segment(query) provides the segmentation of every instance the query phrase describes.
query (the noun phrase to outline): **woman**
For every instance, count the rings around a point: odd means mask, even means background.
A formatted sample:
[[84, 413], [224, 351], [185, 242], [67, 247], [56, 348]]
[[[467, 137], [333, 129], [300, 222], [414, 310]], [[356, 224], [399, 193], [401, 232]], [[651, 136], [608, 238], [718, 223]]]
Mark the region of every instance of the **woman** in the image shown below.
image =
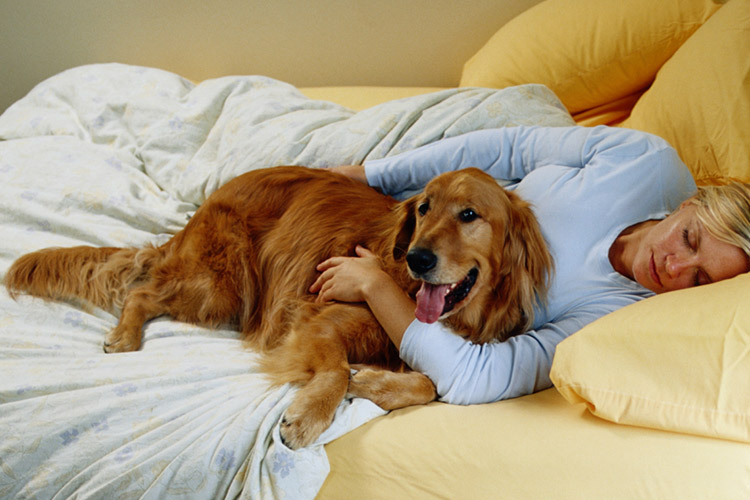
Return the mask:
[[[588, 323], [612, 311], [657, 293], [718, 281], [748, 271], [750, 250], [750, 192], [745, 185], [733, 186], [733, 197], [723, 195], [728, 188], [704, 191], [695, 197], [696, 187], [689, 172], [672, 148], [660, 138], [636, 131], [603, 127], [538, 128], [522, 127], [472, 132], [390, 158], [366, 162], [364, 166], [340, 167], [342, 171], [396, 197], [423, 187], [432, 177], [446, 171], [475, 165], [497, 178], [511, 181], [510, 188], [531, 203], [556, 264], [546, 304], [537, 308], [533, 329], [499, 344], [473, 345], [438, 323], [427, 325], [414, 319], [414, 304], [380, 268], [377, 259], [365, 249], [357, 248], [358, 258], [333, 257], [317, 267], [321, 274], [310, 290], [322, 301], [367, 302], [409, 366], [431, 377], [443, 401], [459, 404], [481, 403], [520, 396], [550, 387], [549, 374], [556, 345]], [[725, 205], [736, 218], [733, 228], [721, 224], [728, 219], [717, 207]]]

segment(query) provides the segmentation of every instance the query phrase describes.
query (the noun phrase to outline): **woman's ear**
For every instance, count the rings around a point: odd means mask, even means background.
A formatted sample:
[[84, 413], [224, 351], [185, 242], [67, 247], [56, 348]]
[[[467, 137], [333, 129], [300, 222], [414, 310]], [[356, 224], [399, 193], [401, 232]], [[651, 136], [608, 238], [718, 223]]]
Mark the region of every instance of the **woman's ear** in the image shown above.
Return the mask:
[[414, 232], [416, 223], [415, 206], [416, 202], [414, 196], [396, 205], [393, 210], [395, 211], [397, 220], [396, 229], [392, 248], [393, 258], [397, 261], [403, 259], [407, 252]]
[[688, 198], [681, 203], [676, 211], [680, 210], [688, 206], [693, 204], [692, 199], [693, 198]]

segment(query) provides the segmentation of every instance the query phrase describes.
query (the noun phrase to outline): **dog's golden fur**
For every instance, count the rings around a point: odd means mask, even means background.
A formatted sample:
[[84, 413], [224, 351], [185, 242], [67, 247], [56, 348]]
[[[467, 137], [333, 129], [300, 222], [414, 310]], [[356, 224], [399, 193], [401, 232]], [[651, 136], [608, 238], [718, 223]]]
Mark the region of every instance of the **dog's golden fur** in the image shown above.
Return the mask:
[[[102, 308], [122, 307], [119, 324], [104, 339], [106, 352], [134, 351], [140, 347], [143, 323], [165, 313], [181, 321], [210, 325], [235, 321], [249, 344], [264, 353], [262, 367], [276, 383], [292, 382], [302, 386], [285, 416], [282, 428], [283, 439], [293, 448], [308, 445], [329, 425], [337, 406], [347, 392], [369, 398], [387, 409], [428, 402], [435, 398], [435, 387], [426, 376], [405, 370], [394, 347], [366, 306], [355, 304], [317, 304], [307, 290], [316, 277], [315, 265], [331, 256], [351, 254], [358, 243], [379, 256], [382, 267], [414, 298], [421, 281], [412, 277], [405, 262], [408, 249], [428, 249], [438, 257], [434, 268], [414, 275], [437, 284], [459, 282], [472, 270], [477, 279], [466, 296], [439, 319], [474, 343], [503, 340], [530, 327], [535, 301], [544, 295], [552, 262], [529, 206], [479, 170], [469, 169], [436, 177], [420, 195], [400, 203], [338, 173], [294, 167], [280, 167], [246, 173], [221, 187], [202, 205], [183, 230], [162, 246], [139, 249], [78, 247], [63, 249], [45, 249], [20, 257], [7, 272], [6, 285], [12, 295], [21, 291], [37, 296], [56, 299], [80, 297]], [[350, 377], [352, 363], [369, 364]]]

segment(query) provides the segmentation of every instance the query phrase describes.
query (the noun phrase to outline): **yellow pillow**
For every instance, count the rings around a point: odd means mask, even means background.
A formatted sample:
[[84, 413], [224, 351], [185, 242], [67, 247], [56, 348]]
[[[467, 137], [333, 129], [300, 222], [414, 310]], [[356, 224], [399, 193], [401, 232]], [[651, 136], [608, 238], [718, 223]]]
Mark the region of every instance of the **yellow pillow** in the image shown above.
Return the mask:
[[750, 275], [746, 274], [723, 282], [659, 295], [619, 310], [596, 321], [559, 344], [550, 376], [559, 391], [569, 402], [584, 402], [593, 414], [614, 422], [707, 436], [750, 442], [750, 309], [747, 298], [750, 287]]
[[622, 126], [648, 131], [667, 139], [679, 152], [699, 184], [720, 183], [729, 179], [750, 181], [750, 0], [731, 0], [712, 17], [686, 42], [662, 68], [651, 87], [636, 104], [629, 119]]
[[636, 92], [649, 84], [658, 70], [686, 39], [719, 8], [720, 4], [712, 0], [546, 0], [523, 13], [502, 27], [464, 67], [460, 85], [498, 88], [527, 83], [544, 83], [557, 94], [572, 114], [608, 103]]

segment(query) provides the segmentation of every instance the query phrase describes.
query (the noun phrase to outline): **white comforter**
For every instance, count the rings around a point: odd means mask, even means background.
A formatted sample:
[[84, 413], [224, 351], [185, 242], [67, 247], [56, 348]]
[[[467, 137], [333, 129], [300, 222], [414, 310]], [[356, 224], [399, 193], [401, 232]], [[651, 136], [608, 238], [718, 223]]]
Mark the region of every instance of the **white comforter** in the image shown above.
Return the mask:
[[[246, 170], [283, 164], [322, 166], [357, 163], [398, 153], [430, 142], [472, 130], [522, 124], [561, 126], [574, 123], [555, 96], [543, 86], [525, 86], [501, 90], [457, 89], [391, 102], [357, 113], [332, 103], [309, 100], [289, 85], [262, 77], [225, 77], [195, 85], [173, 74], [153, 69], [119, 65], [95, 65], [73, 69], [45, 81], [0, 117], [0, 274], [21, 254], [47, 246], [134, 246], [163, 242], [183, 227], [190, 214], [218, 186]], [[161, 318], [148, 323], [140, 352], [104, 355], [102, 348], [103, 334], [117, 323], [116, 315], [78, 303], [52, 303], [25, 296], [12, 301], [3, 288], [0, 301], [0, 498], [313, 498], [327, 475], [328, 463], [323, 444], [384, 412], [367, 400], [345, 400], [333, 425], [313, 447], [292, 452], [278, 440], [278, 423], [295, 390], [291, 386], [271, 391], [255, 368], [255, 354], [244, 349], [232, 328], [210, 330]]]

